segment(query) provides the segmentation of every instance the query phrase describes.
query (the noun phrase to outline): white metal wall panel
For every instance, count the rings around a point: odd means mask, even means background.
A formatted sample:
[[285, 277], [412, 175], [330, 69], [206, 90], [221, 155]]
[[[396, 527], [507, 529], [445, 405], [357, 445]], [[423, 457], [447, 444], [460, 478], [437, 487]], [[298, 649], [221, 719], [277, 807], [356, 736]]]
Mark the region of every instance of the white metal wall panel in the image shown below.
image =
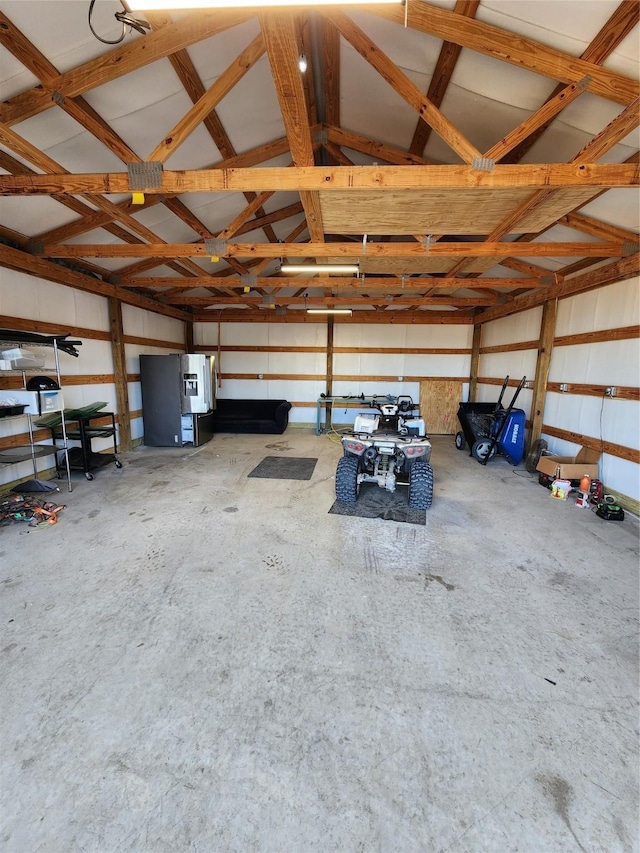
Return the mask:
[[503, 379], [508, 375], [513, 379], [519, 380], [524, 376], [533, 381], [535, 377], [537, 358], [537, 349], [498, 353], [483, 354], [480, 359], [480, 376], [484, 378], [498, 378]]
[[637, 339], [631, 340], [611, 341], [569, 346], [559, 346], [554, 349], [548, 381], [584, 384], [637, 386], [640, 373], [640, 351]]
[[640, 280], [636, 277], [625, 281], [559, 301], [557, 314], [556, 333], [557, 337], [591, 331], [623, 327], [638, 323], [640, 318]]
[[481, 346], [483, 347], [504, 345], [539, 339], [541, 325], [542, 307], [537, 307], [532, 309], [487, 323], [482, 327]]
[[143, 337], [182, 344], [184, 340], [184, 323], [180, 320], [150, 312], [132, 305], [122, 304], [123, 330], [125, 335]]
[[109, 331], [108, 304], [103, 297], [77, 290], [52, 282], [45, 281], [13, 270], [3, 269], [0, 275], [0, 314], [32, 320], [53, 323], [66, 324], [104, 331]]

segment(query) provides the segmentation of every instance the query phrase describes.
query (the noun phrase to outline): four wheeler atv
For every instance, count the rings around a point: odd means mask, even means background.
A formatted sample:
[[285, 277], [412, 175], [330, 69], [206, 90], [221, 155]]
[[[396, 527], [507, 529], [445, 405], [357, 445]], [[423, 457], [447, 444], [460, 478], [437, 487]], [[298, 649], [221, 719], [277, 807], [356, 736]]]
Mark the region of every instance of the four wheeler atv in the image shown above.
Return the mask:
[[419, 416], [418, 408], [409, 396], [400, 396], [396, 398], [373, 396], [370, 405], [374, 412], [357, 414], [352, 431], [342, 436], [343, 456], [337, 464], [335, 487], [337, 501], [353, 504], [357, 499], [361, 483], [373, 482], [391, 492], [395, 491], [397, 482], [409, 485], [409, 506], [414, 509], [425, 510], [431, 507], [433, 494], [433, 470], [430, 462], [431, 444], [426, 434], [424, 421]]

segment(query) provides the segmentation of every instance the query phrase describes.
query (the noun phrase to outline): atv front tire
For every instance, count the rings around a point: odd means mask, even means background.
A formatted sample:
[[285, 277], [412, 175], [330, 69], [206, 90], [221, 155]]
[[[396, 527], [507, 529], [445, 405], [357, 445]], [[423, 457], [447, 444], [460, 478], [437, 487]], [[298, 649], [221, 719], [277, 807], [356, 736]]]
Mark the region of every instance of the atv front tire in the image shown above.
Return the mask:
[[418, 460], [413, 462], [410, 468], [409, 479], [409, 498], [408, 502], [410, 508], [420, 510], [426, 510], [431, 507], [433, 498], [433, 469], [430, 463], [422, 460]]
[[339, 459], [336, 471], [335, 485], [336, 499], [342, 503], [355, 503], [357, 499], [359, 491], [358, 475], [360, 467], [360, 458], [353, 455], [346, 455]]

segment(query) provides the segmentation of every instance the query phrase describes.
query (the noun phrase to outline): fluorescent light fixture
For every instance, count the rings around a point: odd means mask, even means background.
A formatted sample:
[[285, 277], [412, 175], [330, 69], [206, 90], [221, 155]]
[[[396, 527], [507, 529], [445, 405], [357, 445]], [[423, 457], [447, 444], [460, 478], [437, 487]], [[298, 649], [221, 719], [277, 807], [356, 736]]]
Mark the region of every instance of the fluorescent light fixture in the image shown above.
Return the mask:
[[358, 274], [360, 267], [356, 264], [288, 264], [281, 266], [281, 273], [299, 273], [316, 274], [323, 273], [328, 274], [332, 273], [347, 274]]
[[352, 315], [352, 309], [345, 309], [319, 308], [315, 309], [311, 308], [312, 309], [306, 309], [306, 314], [330, 314], [334, 315], [337, 314], [348, 315]]
[[403, 0], [129, 0], [128, 5], [132, 11], [156, 10], [179, 11], [184, 9], [205, 8], [227, 8], [284, 6], [309, 7], [327, 5], [385, 4], [389, 5], [403, 2]]

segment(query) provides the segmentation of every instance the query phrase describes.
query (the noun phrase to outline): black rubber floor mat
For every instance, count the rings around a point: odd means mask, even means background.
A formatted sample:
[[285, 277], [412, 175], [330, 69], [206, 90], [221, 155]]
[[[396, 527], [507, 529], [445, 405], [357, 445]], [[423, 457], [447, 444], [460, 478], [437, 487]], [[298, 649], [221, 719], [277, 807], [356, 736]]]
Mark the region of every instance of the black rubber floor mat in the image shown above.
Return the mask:
[[311, 458], [267, 456], [250, 473], [247, 477], [254, 478], [282, 479], [299, 480], [309, 480], [312, 476], [317, 462], [317, 458]]
[[426, 525], [426, 511], [411, 509], [407, 502], [407, 488], [399, 489], [394, 492], [389, 492], [372, 483], [362, 483], [357, 501], [351, 505], [335, 501], [328, 513], [352, 517], [375, 518], [413, 524]]

